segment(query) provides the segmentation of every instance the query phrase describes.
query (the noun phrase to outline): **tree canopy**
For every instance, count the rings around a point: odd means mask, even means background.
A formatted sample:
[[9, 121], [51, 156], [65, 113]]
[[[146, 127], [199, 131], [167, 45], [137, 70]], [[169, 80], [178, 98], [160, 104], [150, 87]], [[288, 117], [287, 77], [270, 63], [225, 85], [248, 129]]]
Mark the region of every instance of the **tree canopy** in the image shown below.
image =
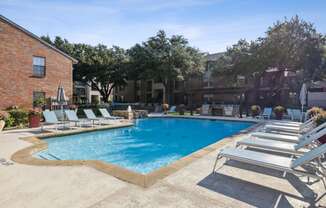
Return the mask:
[[301, 20], [297, 15], [289, 20], [279, 21], [267, 30], [265, 37], [261, 37], [254, 41], [250, 42], [245, 40], [241, 40], [236, 44], [229, 48], [223, 57], [217, 63], [215, 67], [215, 73], [224, 73], [235, 76], [236, 75], [244, 75], [248, 76], [262, 72], [269, 68], [277, 68], [282, 70], [287, 69], [287, 70], [300, 71], [304, 80], [318, 80], [322, 74], [325, 74], [325, 59], [323, 56], [325, 49], [323, 48], [325, 45], [325, 37], [321, 34], [317, 32], [312, 23]]
[[93, 46], [85, 44], [74, 44], [70, 43], [65, 39], [58, 37], [52, 42], [50, 38], [45, 36], [42, 39], [52, 44], [61, 50], [65, 52], [78, 60], [78, 63], [74, 65], [74, 80], [83, 82], [99, 91], [102, 97], [104, 102], [108, 102], [109, 97], [111, 94], [114, 87], [125, 85], [128, 73], [127, 70], [127, 63], [128, 59], [125, 50], [119, 47], [115, 46], [108, 48], [104, 45]]
[[193, 75], [202, 73], [204, 69], [203, 64], [203, 54], [197, 49], [190, 46], [188, 41], [182, 36], [174, 35], [168, 38], [164, 31], [159, 31], [156, 36], [151, 37], [145, 42], [141, 44], [137, 44], [129, 50], [129, 53], [131, 64], [141, 77], [145, 77], [157, 80], [163, 83], [166, 92], [165, 95], [164, 102], [170, 102], [171, 98], [172, 83], [176, 80], [184, 80]]

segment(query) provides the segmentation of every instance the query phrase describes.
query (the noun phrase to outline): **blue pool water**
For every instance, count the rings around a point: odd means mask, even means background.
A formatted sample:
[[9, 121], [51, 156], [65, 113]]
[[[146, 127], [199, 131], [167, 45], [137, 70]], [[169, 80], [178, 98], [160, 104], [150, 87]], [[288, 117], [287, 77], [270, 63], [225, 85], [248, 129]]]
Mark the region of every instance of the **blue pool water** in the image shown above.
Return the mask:
[[171, 118], [152, 118], [137, 120], [133, 127], [97, 131], [60, 137], [55, 137], [44, 139], [48, 144], [48, 149], [37, 154], [36, 156], [46, 159], [75, 160], [100, 160], [117, 165], [139, 173], [145, 174], [168, 164], [187, 155], [226, 137], [236, 133], [254, 124], [247, 122], [238, 122], [214, 120], [193, 119]]

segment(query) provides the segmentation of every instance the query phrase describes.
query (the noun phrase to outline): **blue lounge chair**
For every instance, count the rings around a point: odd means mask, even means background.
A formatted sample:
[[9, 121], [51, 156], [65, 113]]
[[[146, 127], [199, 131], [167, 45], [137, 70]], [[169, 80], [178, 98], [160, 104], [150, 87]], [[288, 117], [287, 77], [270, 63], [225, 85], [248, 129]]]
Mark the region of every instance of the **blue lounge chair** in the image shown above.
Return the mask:
[[60, 121], [58, 120], [56, 115], [55, 112], [46, 110], [46, 111], [43, 112], [43, 115], [45, 120], [46, 121], [42, 124], [41, 128], [43, 132], [44, 127], [43, 125], [46, 124], [55, 125], [55, 129], [56, 131], [58, 130], [58, 126], [61, 125], [62, 125], [64, 130], [65, 126], [66, 123], [68, 123], [64, 121]]

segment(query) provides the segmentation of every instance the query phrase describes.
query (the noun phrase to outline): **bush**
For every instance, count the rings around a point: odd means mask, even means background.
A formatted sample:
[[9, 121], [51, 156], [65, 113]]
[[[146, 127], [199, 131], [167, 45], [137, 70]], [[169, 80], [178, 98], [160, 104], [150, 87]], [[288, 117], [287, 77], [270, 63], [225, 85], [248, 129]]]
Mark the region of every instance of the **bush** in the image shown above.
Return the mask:
[[5, 127], [14, 127], [15, 120], [10, 114], [9, 117], [5, 119]]
[[36, 107], [43, 107], [45, 104], [46, 103], [44, 98], [39, 98], [37, 99], [33, 102], [33, 105]]
[[28, 123], [28, 111], [24, 110], [25, 109], [14, 108], [8, 111], [8, 112], [10, 116], [13, 121], [12, 122], [12, 126], [26, 126]]
[[308, 118], [311, 118], [323, 113], [323, 109], [318, 107], [312, 107], [312, 108], [308, 110], [307, 114]]
[[251, 111], [252, 117], [255, 117], [259, 115], [261, 111], [261, 110], [260, 106], [256, 105], [252, 105], [254, 106], [251, 106]]
[[8, 112], [4, 111], [0, 111], [0, 120], [4, 120], [5, 122], [5, 127], [12, 127], [14, 123], [14, 119]]

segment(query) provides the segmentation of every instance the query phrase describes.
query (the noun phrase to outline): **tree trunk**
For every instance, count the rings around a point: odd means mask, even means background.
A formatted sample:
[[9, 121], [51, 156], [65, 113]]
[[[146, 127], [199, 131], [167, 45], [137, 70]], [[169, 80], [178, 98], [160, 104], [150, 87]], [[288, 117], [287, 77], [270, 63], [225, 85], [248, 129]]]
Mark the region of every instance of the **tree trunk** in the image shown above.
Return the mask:
[[138, 91], [137, 86], [137, 80], [134, 80], [134, 100], [135, 102], [139, 102], [139, 100], [137, 100], [137, 89]]
[[109, 95], [105, 94], [102, 94], [102, 96], [104, 103], [108, 103]]
[[168, 93], [169, 89], [168, 91], [168, 85], [167, 81], [163, 81], [162, 83], [164, 87], [164, 90], [163, 103], [169, 104], [169, 98], [168, 94], [170, 93]]

